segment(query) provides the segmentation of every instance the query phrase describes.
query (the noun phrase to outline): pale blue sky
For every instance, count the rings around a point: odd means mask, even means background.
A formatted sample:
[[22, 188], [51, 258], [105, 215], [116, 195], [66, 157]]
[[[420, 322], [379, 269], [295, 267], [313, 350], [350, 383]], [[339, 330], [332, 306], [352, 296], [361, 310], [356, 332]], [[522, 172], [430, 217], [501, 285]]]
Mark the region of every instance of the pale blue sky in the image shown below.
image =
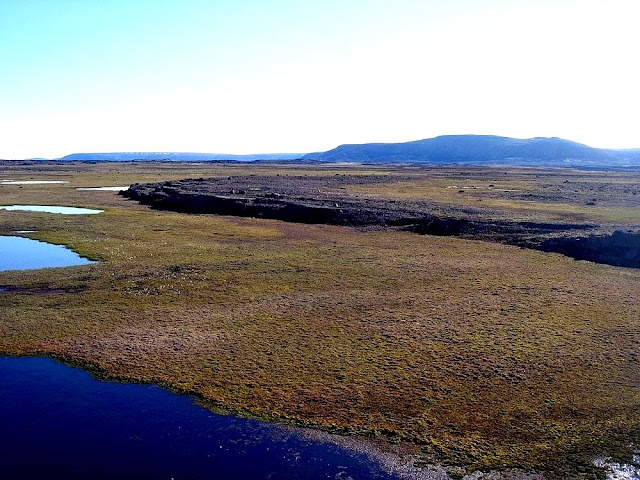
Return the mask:
[[638, 122], [640, 69], [636, 51], [640, 45], [640, 3], [636, 0], [475, 0], [393, 0], [257, 1], [77, 0], [0, 0], [0, 158], [55, 157], [74, 152], [99, 151], [190, 151], [231, 153], [304, 152], [330, 149], [342, 143], [407, 141], [444, 134], [478, 133], [521, 137], [558, 136], [600, 147], [640, 147]]

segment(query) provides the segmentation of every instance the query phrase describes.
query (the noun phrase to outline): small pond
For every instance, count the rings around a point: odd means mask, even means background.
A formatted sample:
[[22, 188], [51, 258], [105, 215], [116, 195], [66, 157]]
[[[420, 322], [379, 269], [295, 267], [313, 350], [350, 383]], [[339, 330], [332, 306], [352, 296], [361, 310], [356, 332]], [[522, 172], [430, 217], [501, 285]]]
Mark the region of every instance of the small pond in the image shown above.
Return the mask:
[[103, 212], [103, 210], [64, 206], [30, 205], [10, 205], [8, 206], [0, 206], [0, 210], [15, 211], [25, 211], [47, 213], [71, 215], [77, 215], [98, 214]]
[[0, 236], [0, 271], [33, 269], [40, 268], [61, 267], [90, 264], [94, 262], [82, 257], [73, 251], [61, 245], [56, 245], [27, 238], [14, 236]]
[[215, 414], [198, 406], [188, 397], [173, 394], [156, 386], [128, 384], [98, 381], [82, 370], [69, 367], [47, 358], [0, 357], [0, 430], [2, 434], [0, 457], [3, 478], [50, 479], [115, 479], [120, 478], [153, 479], [386, 479], [398, 478], [384, 472], [374, 459], [332, 443], [306, 437], [301, 429], [293, 429], [264, 422]]

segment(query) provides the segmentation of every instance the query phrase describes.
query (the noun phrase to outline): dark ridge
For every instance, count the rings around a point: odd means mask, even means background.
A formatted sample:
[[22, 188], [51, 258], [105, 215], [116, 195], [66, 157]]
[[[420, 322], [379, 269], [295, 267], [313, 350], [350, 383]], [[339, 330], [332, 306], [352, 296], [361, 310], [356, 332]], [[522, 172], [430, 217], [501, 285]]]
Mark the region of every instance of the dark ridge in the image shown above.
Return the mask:
[[462, 212], [450, 215], [436, 213], [430, 204], [423, 203], [361, 199], [337, 193], [321, 193], [324, 191], [340, 191], [341, 185], [362, 182], [374, 183], [390, 180], [382, 176], [363, 177], [341, 175], [333, 177], [294, 176], [269, 178], [245, 176], [224, 178], [197, 179], [148, 184], [136, 184], [119, 194], [156, 208], [188, 213], [213, 214], [272, 219], [305, 224], [325, 224], [386, 229], [397, 228], [416, 233], [443, 236], [456, 236], [469, 239], [491, 241], [562, 254], [578, 259], [618, 266], [640, 268], [640, 232], [609, 232], [603, 235], [597, 225], [586, 223], [523, 222], [474, 218]]
[[528, 236], [548, 235], [556, 232], [579, 231], [594, 229], [596, 225], [588, 224], [560, 223], [530, 222], [488, 221], [471, 220], [462, 218], [442, 217], [426, 217], [404, 229], [419, 234], [442, 236], [457, 236], [487, 240], [492, 240], [520, 246], [527, 246], [531, 241]]
[[636, 268], [640, 268], [640, 232], [633, 232], [616, 231], [610, 235], [594, 235], [578, 238], [551, 238], [544, 241], [539, 245], [539, 249], [543, 251], [560, 253], [579, 260], [585, 260], [617, 266]]

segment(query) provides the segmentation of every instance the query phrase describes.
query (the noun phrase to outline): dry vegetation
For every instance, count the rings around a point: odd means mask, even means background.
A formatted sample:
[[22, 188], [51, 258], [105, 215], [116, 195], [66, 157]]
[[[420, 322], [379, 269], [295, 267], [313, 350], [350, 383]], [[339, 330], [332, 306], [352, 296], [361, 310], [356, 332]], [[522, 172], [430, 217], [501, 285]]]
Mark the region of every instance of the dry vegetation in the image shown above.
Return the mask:
[[[567, 257], [493, 243], [398, 232], [359, 231], [354, 228], [154, 211], [110, 192], [78, 191], [74, 188], [214, 175], [336, 173], [371, 174], [366, 168], [145, 164], [0, 165], [0, 178], [69, 180], [63, 185], [0, 185], [0, 203], [57, 204], [104, 208], [106, 213], [90, 216], [64, 216], [0, 211], [0, 235], [16, 230], [39, 230], [30, 237], [68, 245], [101, 263], [82, 267], [0, 273], [0, 354], [51, 354], [110, 376], [133, 381], [152, 382], [200, 396], [210, 407], [352, 434], [372, 435], [418, 447], [425, 462], [437, 461], [471, 470], [516, 467], [544, 472], [552, 478], [595, 474], [588, 460], [599, 453], [624, 459], [632, 442], [640, 443], [640, 271], [573, 261]], [[612, 221], [638, 222], [638, 208], [616, 204], [616, 197], [605, 192], [638, 189], [619, 174], [519, 171], [479, 188], [472, 172], [424, 170], [425, 181], [393, 182], [357, 192], [362, 195], [409, 196], [461, 205], [505, 203], [522, 216], [592, 215]], [[572, 199], [537, 202], [526, 195], [564, 184], [579, 181], [596, 190], [611, 183], [593, 207]], [[508, 199], [489, 190], [519, 191]]]

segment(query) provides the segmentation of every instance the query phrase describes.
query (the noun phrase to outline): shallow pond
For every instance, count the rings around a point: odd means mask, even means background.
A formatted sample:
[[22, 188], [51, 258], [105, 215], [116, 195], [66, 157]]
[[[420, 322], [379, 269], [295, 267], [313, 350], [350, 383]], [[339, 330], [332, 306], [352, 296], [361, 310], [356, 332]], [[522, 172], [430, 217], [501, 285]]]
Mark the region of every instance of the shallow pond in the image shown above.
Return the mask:
[[0, 236], [0, 271], [72, 266], [89, 264], [94, 262], [82, 257], [73, 251], [61, 245], [56, 245], [27, 238], [14, 236]]
[[376, 461], [368, 456], [331, 443], [304, 436], [304, 431], [252, 420], [214, 414], [198, 406], [188, 397], [173, 394], [156, 386], [127, 384], [98, 381], [82, 370], [66, 366], [46, 358], [0, 357], [0, 462], [3, 478], [92, 479], [134, 478], [139, 479], [328, 479], [386, 479], [397, 478], [383, 471]]
[[59, 206], [28, 205], [10, 205], [8, 206], [0, 206], [0, 210], [15, 211], [24, 211], [48, 213], [71, 215], [75, 215], [98, 214], [103, 212], [103, 210], [92, 209], [75, 207]]

